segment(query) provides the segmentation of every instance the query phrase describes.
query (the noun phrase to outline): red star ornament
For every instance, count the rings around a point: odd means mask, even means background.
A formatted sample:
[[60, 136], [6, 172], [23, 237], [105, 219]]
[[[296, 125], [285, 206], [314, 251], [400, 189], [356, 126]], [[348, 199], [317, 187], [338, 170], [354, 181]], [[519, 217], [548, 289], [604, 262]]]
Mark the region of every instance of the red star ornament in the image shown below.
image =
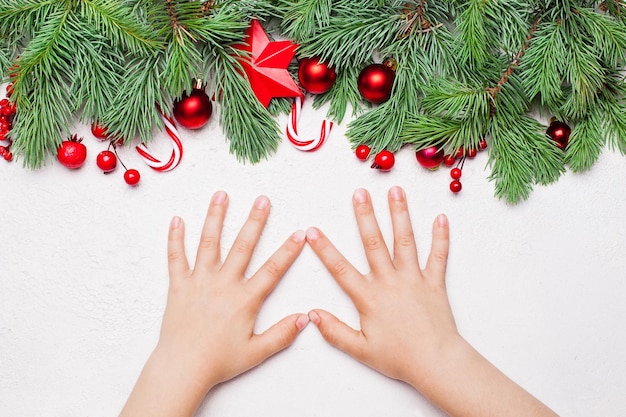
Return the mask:
[[251, 54], [241, 60], [241, 64], [247, 76], [253, 91], [260, 102], [267, 108], [273, 97], [303, 97], [302, 93], [287, 70], [289, 64], [293, 58], [298, 45], [288, 41], [271, 42], [258, 20], [253, 18], [250, 26], [246, 32], [246, 44], [238, 48]]

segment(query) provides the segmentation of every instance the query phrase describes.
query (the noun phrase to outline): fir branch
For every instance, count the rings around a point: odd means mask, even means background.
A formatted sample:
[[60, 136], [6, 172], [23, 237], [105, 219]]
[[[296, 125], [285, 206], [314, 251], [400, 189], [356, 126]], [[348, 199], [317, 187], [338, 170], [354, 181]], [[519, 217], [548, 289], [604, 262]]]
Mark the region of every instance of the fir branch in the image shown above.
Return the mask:
[[351, 10], [349, 15], [331, 17], [329, 25], [326, 30], [317, 34], [313, 37], [306, 40], [306, 45], [299, 47], [299, 55], [304, 56], [318, 56], [323, 61], [334, 67], [339, 71], [346, 67], [353, 66], [359, 66], [371, 59], [372, 51], [379, 50], [394, 41], [401, 25], [401, 21], [393, 9], [378, 9], [372, 15], [372, 10], [368, 9], [366, 14], [361, 10]]
[[280, 139], [278, 125], [269, 112], [263, 107], [255, 96], [246, 78], [241, 75], [243, 71], [237, 59], [237, 49], [216, 49], [212, 58], [213, 72], [216, 76], [215, 83], [216, 90], [220, 92], [221, 101], [220, 112], [220, 124], [230, 143], [230, 151], [241, 161], [248, 161], [255, 163], [266, 158], [277, 149]]
[[491, 169], [490, 180], [495, 181], [495, 194], [497, 198], [503, 199], [509, 203], [516, 204], [520, 199], [526, 200], [532, 191], [534, 178], [532, 149], [528, 146], [528, 138], [533, 134], [522, 129], [516, 124], [517, 120], [504, 113], [496, 113], [492, 119], [490, 134], [491, 138], [491, 145], [489, 155], [489, 162]]
[[490, 34], [486, 28], [485, 15], [485, 8], [487, 3], [483, 0], [469, 0], [465, 9], [460, 15], [456, 22], [457, 30], [460, 32], [458, 46], [458, 56], [461, 66], [467, 66], [473, 71], [478, 71], [483, 67], [487, 59], [489, 53], [490, 45], [494, 44], [494, 39], [489, 39]]
[[362, 110], [362, 98], [359, 92], [355, 81], [358, 77], [360, 70], [354, 67], [348, 67], [338, 73], [334, 86], [327, 93], [315, 96], [313, 107], [317, 110], [330, 100], [330, 103], [327, 115], [328, 117], [338, 123], [341, 123], [347, 111], [348, 105], [352, 108], [352, 116], [354, 117]]
[[108, 0], [81, 0], [79, 3], [79, 16], [89, 24], [94, 26], [98, 32], [104, 34], [110, 39], [114, 46], [118, 46], [132, 53], [146, 54], [162, 46], [160, 42], [156, 39], [147, 28], [140, 24], [131, 9], [122, 4], [118, 1]]
[[610, 17], [585, 8], [577, 8], [579, 19], [576, 21], [583, 26], [591, 41], [590, 43], [600, 61], [605, 63], [611, 68], [617, 68], [623, 66], [624, 58], [626, 55], [626, 26]]
[[294, 39], [304, 39], [311, 38], [320, 31], [326, 28], [330, 23], [330, 18], [333, 7], [332, 0], [298, 0], [291, 4], [285, 13], [281, 26], [284, 33], [287, 37]]
[[148, 59], [136, 56], [127, 63], [124, 77], [115, 97], [108, 110], [102, 117], [102, 123], [110, 129], [109, 134], [115, 138], [120, 138], [129, 144], [137, 135], [142, 143], [148, 142], [152, 138], [153, 126], [162, 126], [159, 109], [166, 111], [171, 108], [172, 98], [164, 94], [161, 88], [160, 75], [164, 65], [162, 55], [155, 54]]
[[444, 117], [457, 119], [468, 118], [485, 120], [490, 117], [492, 95], [490, 91], [483, 88], [473, 88], [467, 85], [442, 79], [438, 79], [425, 89], [425, 95], [422, 101], [422, 108], [425, 113]]
[[602, 130], [601, 126], [604, 115], [597, 109], [600, 107], [593, 107], [586, 117], [580, 120], [572, 130], [566, 150], [565, 161], [574, 172], [582, 172], [590, 169], [600, 156], [602, 149], [605, 144], [605, 139], [602, 134]]
[[417, 150], [432, 146], [446, 146], [448, 155], [454, 152], [464, 143], [461, 138], [463, 129], [463, 121], [461, 120], [444, 117], [428, 115], [409, 115], [404, 125], [403, 130], [400, 135], [401, 142], [412, 145]]
[[528, 96], [531, 100], [540, 94], [541, 104], [556, 106], [560, 101], [563, 95], [562, 89], [563, 65], [567, 57], [567, 53], [564, 33], [561, 25], [554, 22], [546, 22], [538, 25], [535, 35], [525, 53], [524, 59], [520, 65], [524, 82], [524, 86]]
[[38, 75], [38, 82], [33, 84], [28, 94], [20, 94], [15, 90], [12, 97], [16, 102], [18, 111], [14, 120], [13, 127], [9, 134], [13, 141], [12, 149], [14, 154], [24, 156], [24, 165], [33, 168], [40, 168], [50, 155], [55, 155], [59, 144], [69, 135], [69, 131], [72, 121], [72, 114], [70, 92], [64, 80], [60, 79], [62, 73], [47, 74], [43, 73]]

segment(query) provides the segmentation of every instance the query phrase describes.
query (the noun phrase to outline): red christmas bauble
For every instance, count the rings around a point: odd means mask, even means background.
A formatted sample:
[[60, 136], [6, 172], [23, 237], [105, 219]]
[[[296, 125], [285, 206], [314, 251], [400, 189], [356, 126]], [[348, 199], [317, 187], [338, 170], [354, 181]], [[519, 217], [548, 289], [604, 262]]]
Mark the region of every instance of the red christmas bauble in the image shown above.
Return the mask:
[[567, 146], [571, 132], [571, 128], [565, 123], [558, 121], [553, 121], [546, 130], [546, 134], [552, 139], [557, 147], [564, 150]]
[[62, 142], [57, 152], [57, 158], [61, 164], [70, 169], [76, 169], [81, 167], [85, 161], [87, 156], [87, 150], [85, 145], [81, 143], [83, 138], [78, 138], [76, 134], [69, 139]]
[[329, 66], [326, 63], [320, 62], [318, 58], [305, 58], [300, 61], [298, 72], [298, 78], [302, 87], [306, 89], [309, 93], [316, 94], [321, 94], [327, 92], [334, 84], [336, 80], [336, 73], [334, 68]]
[[358, 145], [355, 151], [356, 157], [360, 160], [364, 161], [368, 158], [371, 151], [371, 149], [366, 145]]
[[180, 125], [188, 129], [198, 129], [206, 125], [209, 120], [212, 113], [212, 106], [209, 96], [201, 89], [195, 87], [189, 95], [185, 94], [180, 99], [175, 101], [173, 109], [173, 113], [176, 120]]
[[432, 170], [436, 169], [440, 166], [444, 159], [444, 151], [435, 146], [427, 147], [416, 152], [416, 158], [419, 164], [428, 169]]
[[359, 74], [357, 82], [358, 89], [364, 99], [372, 103], [377, 104], [385, 102], [390, 98], [395, 78], [395, 71], [388, 66], [381, 64], [373, 64], [365, 67]]
[[395, 158], [393, 153], [387, 150], [380, 151], [375, 157], [374, 163], [371, 168], [379, 169], [383, 171], [388, 171], [394, 166], [395, 162]]

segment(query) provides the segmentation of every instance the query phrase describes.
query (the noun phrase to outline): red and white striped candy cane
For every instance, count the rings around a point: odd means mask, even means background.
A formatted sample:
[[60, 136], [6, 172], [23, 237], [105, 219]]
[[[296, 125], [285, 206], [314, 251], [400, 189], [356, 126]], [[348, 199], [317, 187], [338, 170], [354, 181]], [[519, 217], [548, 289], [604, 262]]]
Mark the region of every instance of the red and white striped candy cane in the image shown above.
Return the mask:
[[151, 155], [145, 145], [141, 144], [136, 147], [137, 151], [144, 160], [145, 163], [156, 171], [165, 172], [172, 170], [179, 164], [183, 154], [183, 147], [176, 125], [172, 119], [161, 113], [161, 116], [167, 132], [173, 143], [173, 149], [170, 158], [166, 161], [162, 161]]
[[312, 151], [317, 149], [322, 145], [332, 129], [333, 122], [326, 120], [323, 121], [321, 127], [320, 136], [316, 139], [301, 141], [297, 129], [297, 125], [301, 112], [304, 99], [303, 97], [297, 97], [292, 104], [292, 108], [289, 122], [286, 129], [286, 133], [289, 140], [298, 150], [305, 151]]

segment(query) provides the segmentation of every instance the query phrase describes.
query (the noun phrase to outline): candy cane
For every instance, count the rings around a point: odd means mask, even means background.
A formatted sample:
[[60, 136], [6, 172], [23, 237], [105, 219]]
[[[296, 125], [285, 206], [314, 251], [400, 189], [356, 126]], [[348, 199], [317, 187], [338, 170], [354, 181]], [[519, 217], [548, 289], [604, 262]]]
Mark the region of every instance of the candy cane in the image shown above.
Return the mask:
[[305, 151], [311, 151], [315, 150], [321, 146], [329, 134], [334, 123], [327, 120], [322, 121], [320, 134], [319, 138], [305, 141], [300, 140], [297, 130], [297, 124], [300, 117], [304, 98], [302, 97], [297, 97], [292, 104], [292, 108], [290, 117], [290, 121], [287, 126], [286, 131], [287, 136], [290, 141], [298, 150]]
[[146, 147], [142, 144], [137, 146], [136, 150], [144, 160], [145, 163], [156, 171], [165, 172], [172, 170], [179, 164], [183, 154], [183, 148], [177, 128], [173, 120], [161, 113], [161, 116], [167, 132], [173, 142], [173, 148], [172, 153], [168, 161], [164, 162], [151, 155]]

